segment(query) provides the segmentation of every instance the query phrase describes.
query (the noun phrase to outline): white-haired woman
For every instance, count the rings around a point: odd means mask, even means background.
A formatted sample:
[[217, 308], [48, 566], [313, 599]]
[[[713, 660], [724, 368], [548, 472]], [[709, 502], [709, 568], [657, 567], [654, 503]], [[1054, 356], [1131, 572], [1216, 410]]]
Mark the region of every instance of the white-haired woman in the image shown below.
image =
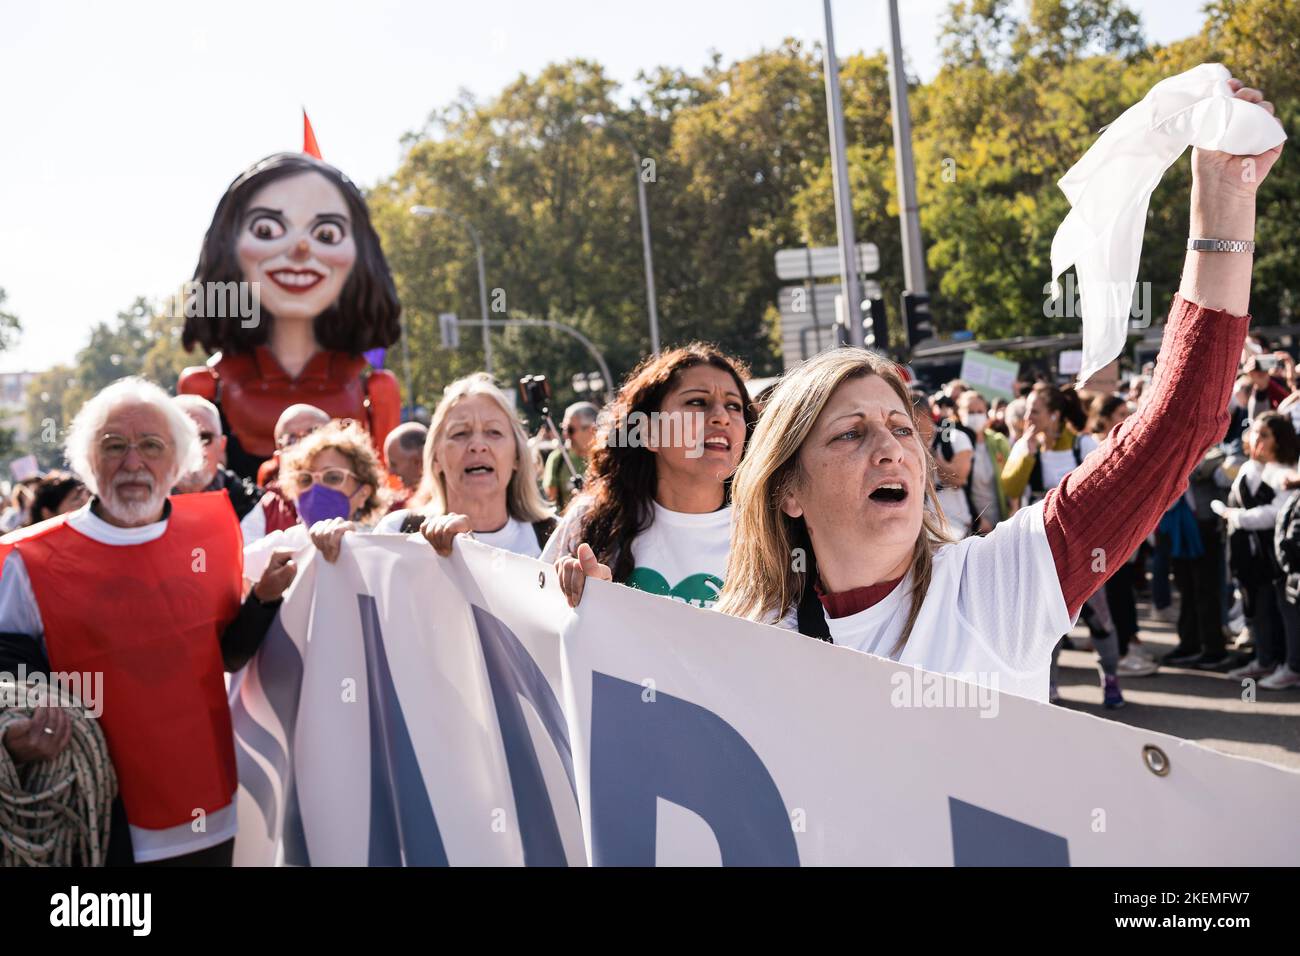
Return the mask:
[[529, 451], [527, 435], [504, 394], [486, 373], [478, 372], [460, 379], [448, 386], [432, 417], [424, 452], [424, 476], [414, 499], [423, 505], [390, 513], [375, 527], [376, 532], [422, 533], [440, 555], [449, 555], [455, 535], [468, 532], [481, 542], [516, 553], [537, 558], [556, 523], [553, 512], [541, 495], [534, 458]]
[[[786, 375], [763, 414], [733, 485], [734, 539], [719, 609], [733, 615], [794, 626], [846, 646], [1045, 701], [1052, 648], [1086, 599], [1153, 528], [1166, 508], [1181, 494], [1193, 466], [1225, 430], [1227, 403], [1249, 319], [1250, 254], [1188, 251], [1179, 295], [1171, 306], [1151, 398], [1040, 502], [1018, 512], [987, 535], [949, 542], [923, 504], [931, 492], [932, 458], [917, 439], [908, 392], [893, 363], [862, 350], [840, 349], [818, 356]], [[1240, 156], [1196, 150], [1193, 156], [1191, 237], [1251, 240], [1254, 234], [1255, 190], [1280, 153], [1280, 147], [1253, 158], [1256, 179], [1242, 182]], [[790, 555], [801, 548], [807, 551], [807, 573], [796, 571]], [[1233, 82], [1239, 98], [1261, 103], [1263, 95]]]

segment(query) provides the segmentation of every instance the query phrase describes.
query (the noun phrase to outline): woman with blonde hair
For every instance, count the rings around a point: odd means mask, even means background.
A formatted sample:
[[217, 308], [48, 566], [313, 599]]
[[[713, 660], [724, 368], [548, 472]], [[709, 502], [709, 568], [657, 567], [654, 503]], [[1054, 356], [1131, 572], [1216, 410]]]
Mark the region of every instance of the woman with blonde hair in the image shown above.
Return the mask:
[[[948, 542], [923, 504], [931, 497], [931, 455], [917, 438], [909, 396], [895, 365], [860, 349], [838, 349], [818, 356], [787, 374], [764, 412], [733, 482], [734, 529], [731, 553], [718, 610], [754, 620], [781, 623], [849, 647], [1045, 701], [1052, 650], [1085, 601], [1153, 528], [1166, 508], [1183, 493], [1187, 476], [1225, 429], [1227, 405], [1247, 327], [1251, 269], [1249, 252], [1188, 250], [1180, 289], [1169, 313], [1151, 396], [1140, 411], [1119, 425], [1100, 447], [1036, 503], [997, 525], [987, 536]], [[1257, 179], [1242, 183], [1239, 156], [1197, 149], [1193, 152], [1192, 238], [1251, 240], [1254, 230], [1255, 192], [1281, 148], [1254, 157]], [[1260, 103], [1259, 91], [1240, 89], [1236, 96]]]
[[440, 555], [449, 556], [455, 534], [470, 533], [483, 543], [536, 558], [556, 524], [553, 512], [541, 495], [534, 457], [529, 449], [527, 435], [505, 396], [487, 373], [477, 372], [448, 385], [432, 417], [425, 445], [423, 481], [414, 499], [423, 505], [390, 513], [376, 526], [376, 532], [422, 533]]

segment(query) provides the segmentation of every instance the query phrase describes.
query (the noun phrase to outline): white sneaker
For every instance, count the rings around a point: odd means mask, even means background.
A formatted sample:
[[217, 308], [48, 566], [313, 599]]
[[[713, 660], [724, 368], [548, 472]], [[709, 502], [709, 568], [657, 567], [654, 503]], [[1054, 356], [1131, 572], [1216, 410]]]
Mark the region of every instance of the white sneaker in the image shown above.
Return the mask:
[[1286, 664], [1282, 664], [1270, 676], [1259, 680], [1258, 687], [1270, 690], [1280, 690], [1300, 686], [1300, 673], [1289, 668]]
[[1229, 671], [1227, 675], [1234, 680], [1255, 679], [1266, 677], [1274, 673], [1277, 668], [1261, 666], [1257, 661], [1253, 660], [1247, 664]]
[[1129, 656], [1137, 656], [1149, 661], [1155, 661], [1156, 659], [1152, 651], [1143, 643], [1130, 642]]
[[1129, 653], [1119, 660], [1117, 667], [1118, 674], [1127, 677], [1140, 677], [1149, 676], [1156, 673], [1159, 665], [1149, 659], [1138, 655], [1131, 648]]

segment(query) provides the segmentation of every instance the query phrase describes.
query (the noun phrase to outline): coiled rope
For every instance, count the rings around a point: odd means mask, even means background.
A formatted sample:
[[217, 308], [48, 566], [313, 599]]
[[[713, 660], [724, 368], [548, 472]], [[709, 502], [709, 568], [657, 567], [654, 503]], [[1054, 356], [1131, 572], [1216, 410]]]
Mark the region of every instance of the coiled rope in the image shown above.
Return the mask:
[[[117, 791], [117, 780], [101, 729], [95, 720], [86, 716], [80, 701], [55, 682], [39, 685], [46, 698], [69, 710], [73, 725], [67, 745], [53, 758], [16, 765], [6, 747], [0, 742], [0, 866], [104, 866], [111, 820], [111, 805]], [[11, 680], [0, 680], [0, 739], [11, 724], [34, 715], [34, 703], [31, 699], [32, 682], [20, 687]], [[4, 706], [16, 701], [26, 706]]]

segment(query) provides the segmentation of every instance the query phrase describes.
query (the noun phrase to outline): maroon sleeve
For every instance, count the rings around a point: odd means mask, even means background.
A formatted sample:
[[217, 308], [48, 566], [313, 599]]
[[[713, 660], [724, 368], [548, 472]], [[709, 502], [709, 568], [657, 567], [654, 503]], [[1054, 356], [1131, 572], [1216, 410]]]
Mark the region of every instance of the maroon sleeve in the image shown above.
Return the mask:
[[1224, 436], [1228, 421], [1227, 406], [1235, 378], [1250, 317], [1200, 307], [1175, 296], [1168, 315], [1151, 390], [1140, 410], [1114, 429], [1108, 438], [1044, 498], [1044, 523], [1069, 615], [1076, 615], [1085, 600], [1123, 563], [1185, 489], [1188, 477], [1208, 448]]

